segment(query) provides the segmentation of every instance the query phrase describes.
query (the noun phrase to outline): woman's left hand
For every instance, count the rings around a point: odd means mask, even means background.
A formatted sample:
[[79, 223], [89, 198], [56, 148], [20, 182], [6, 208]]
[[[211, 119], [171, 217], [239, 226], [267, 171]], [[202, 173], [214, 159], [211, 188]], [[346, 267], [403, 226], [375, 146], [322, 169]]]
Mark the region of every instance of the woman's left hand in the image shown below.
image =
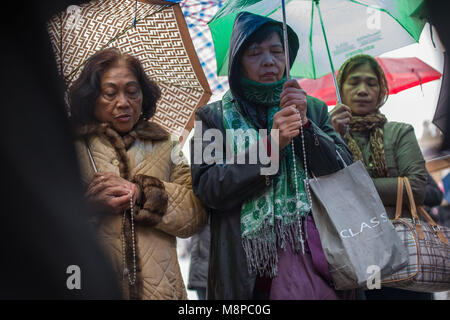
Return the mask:
[[306, 114], [307, 108], [307, 93], [303, 90], [295, 79], [287, 80], [283, 86], [283, 90], [280, 96], [280, 107], [285, 108], [291, 106], [295, 106], [299, 112], [302, 120], [302, 124], [305, 125], [308, 121]]
[[124, 189], [130, 190], [132, 194], [134, 202], [136, 201], [139, 196], [139, 190], [138, 186], [131, 182], [120, 177], [113, 173], [105, 172], [98, 172], [100, 173], [95, 173], [93, 178], [89, 186], [88, 190], [88, 194], [94, 195], [105, 189], [109, 187], [121, 187]]

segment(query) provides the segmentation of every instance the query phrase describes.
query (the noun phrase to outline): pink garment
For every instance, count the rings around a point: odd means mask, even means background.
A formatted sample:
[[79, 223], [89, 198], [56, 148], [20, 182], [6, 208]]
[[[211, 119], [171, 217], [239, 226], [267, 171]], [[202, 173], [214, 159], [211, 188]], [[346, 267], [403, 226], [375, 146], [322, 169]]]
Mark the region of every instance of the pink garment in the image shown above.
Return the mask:
[[333, 288], [331, 278], [328, 270], [328, 266], [320, 241], [319, 234], [312, 217], [308, 216], [307, 230], [308, 232], [308, 238], [305, 242], [305, 253], [295, 253], [290, 246], [289, 241], [285, 251], [279, 248], [278, 253], [279, 260], [278, 265], [278, 276], [272, 279], [270, 291], [270, 300], [346, 300], [355, 299], [355, 290], [338, 291]]

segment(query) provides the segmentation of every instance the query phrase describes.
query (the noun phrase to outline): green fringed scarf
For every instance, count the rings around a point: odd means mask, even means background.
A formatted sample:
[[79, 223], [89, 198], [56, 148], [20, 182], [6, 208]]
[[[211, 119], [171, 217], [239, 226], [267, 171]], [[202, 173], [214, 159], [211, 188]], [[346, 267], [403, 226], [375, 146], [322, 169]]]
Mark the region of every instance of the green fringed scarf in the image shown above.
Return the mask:
[[[242, 241], [246, 256], [250, 273], [257, 272], [261, 275], [272, 277], [277, 275], [278, 256], [277, 251], [278, 246], [285, 250], [288, 240], [296, 253], [303, 247], [302, 225], [302, 219], [310, 210], [303, 182], [305, 178], [304, 170], [297, 165], [297, 182], [300, 200], [297, 204], [294, 176], [294, 164], [291, 147], [289, 144], [286, 148], [286, 155], [280, 162], [281, 173], [263, 193], [256, 195], [243, 204], [241, 210], [241, 229]], [[241, 86], [244, 96], [252, 105], [259, 104], [259, 109], [267, 109], [268, 129], [270, 133], [272, 126], [274, 114], [279, 111], [280, 96], [285, 79], [274, 83], [266, 84], [257, 83], [245, 78], [241, 82]], [[228, 139], [234, 139], [234, 154], [244, 151], [250, 145], [258, 142], [259, 134], [250, 121], [242, 116], [230, 91], [228, 91], [222, 99], [223, 107], [223, 122], [226, 129], [242, 129], [251, 139], [238, 139], [233, 135], [232, 130], [227, 130]], [[300, 159], [296, 156], [296, 162], [300, 164]]]

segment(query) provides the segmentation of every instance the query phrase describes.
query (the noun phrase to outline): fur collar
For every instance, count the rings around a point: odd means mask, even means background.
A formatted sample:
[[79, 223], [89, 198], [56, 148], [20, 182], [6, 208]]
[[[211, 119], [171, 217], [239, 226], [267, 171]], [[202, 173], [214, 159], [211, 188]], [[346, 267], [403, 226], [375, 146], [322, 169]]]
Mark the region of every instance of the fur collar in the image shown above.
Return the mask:
[[166, 130], [156, 123], [143, 120], [140, 120], [133, 129], [133, 130], [123, 136], [122, 136], [107, 123], [101, 123], [89, 125], [81, 125], [75, 127], [75, 133], [78, 137], [83, 138], [93, 134], [106, 136], [107, 138], [115, 149], [119, 159], [119, 166], [120, 176], [125, 179], [130, 180], [130, 176], [129, 163], [127, 154], [127, 150], [137, 139], [142, 140], [162, 141], [169, 139], [169, 134]]
[[[126, 135], [136, 136], [134, 137], [142, 140], [146, 140], [161, 141], [166, 140], [171, 136], [163, 127], [156, 123], [144, 120], [139, 120], [133, 129]], [[99, 123], [93, 124], [79, 125], [75, 126], [75, 134], [80, 137], [84, 137], [93, 134], [104, 134], [108, 130], [116, 131], [108, 124], [106, 123]]]

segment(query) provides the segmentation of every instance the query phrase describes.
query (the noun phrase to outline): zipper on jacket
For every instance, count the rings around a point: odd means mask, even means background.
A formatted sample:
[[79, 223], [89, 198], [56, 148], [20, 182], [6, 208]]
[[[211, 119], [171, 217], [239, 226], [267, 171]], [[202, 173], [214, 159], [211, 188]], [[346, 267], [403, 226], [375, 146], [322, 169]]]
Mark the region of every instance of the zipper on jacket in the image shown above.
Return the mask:
[[313, 132], [314, 142], [315, 146], [319, 146], [319, 140], [316, 134], [315, 129]]

